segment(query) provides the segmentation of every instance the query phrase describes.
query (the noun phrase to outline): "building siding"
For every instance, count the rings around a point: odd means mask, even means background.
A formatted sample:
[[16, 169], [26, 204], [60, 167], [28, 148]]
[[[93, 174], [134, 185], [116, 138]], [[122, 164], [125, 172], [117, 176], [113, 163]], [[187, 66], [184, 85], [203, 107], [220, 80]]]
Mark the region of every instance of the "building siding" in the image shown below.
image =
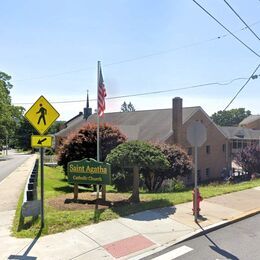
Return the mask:
[[[200, 178], [201, 182], [219, 178], [222, 170], [226, 167], [227, 169], [228, 165], [227, 151], [223, 151], [222, 146], [225, 143], [227, 147], [227, 141], [225, 137], [216, 126], [208, 117], [202, 110], [198, 110], [183, 126], [182, 133], [181, 141], [182, 140], [180, 145], [188, 152], [188, 150], [191, 146], [187, 140], [186, 135], [187, 137], [187, 128], [195, 121], [199, 121], [204, 124], [207, 130], [207, 139], [205, 143], [198, 149], [198, 170], [200, 170]], [[194, 148], [192, 148], [192, 158], [194, 163]], [[192, 177], [188, 182], [194, 182], [194, 172]], [[210, 173], [209, 176], [206, 176], [206, 169], [209, 169]], [[206, 153], [207, 146], [211, 147], [210, 148], [210, 153]]]

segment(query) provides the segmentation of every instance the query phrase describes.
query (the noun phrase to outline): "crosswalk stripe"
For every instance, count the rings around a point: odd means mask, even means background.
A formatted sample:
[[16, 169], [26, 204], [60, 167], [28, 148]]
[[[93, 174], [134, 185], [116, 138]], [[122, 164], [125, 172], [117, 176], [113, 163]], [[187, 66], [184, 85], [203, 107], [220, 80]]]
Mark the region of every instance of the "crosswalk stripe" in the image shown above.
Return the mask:
[[168, 252], [153, 259], [154, 260], [171, 260], [176, 258], [189, 252], [193, 250], [193, 249], [187, 246], [182, 246], [174, 250]]

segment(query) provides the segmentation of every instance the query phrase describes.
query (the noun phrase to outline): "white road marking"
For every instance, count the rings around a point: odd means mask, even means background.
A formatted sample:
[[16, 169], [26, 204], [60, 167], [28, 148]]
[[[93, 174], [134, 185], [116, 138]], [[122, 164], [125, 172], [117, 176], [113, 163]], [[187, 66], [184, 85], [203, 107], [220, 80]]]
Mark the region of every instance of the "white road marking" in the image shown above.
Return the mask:
[[176, 249], [166, 253], [153, 259], [154, 260], [169, 260], [176, 259], [176, 258], [185, 254], [193, 250], [193, 249], [187, 246], [182, 246]]

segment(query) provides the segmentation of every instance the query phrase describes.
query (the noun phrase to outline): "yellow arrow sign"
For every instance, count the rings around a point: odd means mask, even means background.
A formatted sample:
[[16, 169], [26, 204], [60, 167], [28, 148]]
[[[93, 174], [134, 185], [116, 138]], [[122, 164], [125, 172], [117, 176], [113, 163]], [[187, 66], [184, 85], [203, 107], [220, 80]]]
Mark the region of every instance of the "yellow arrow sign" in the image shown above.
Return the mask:
[[40, 134], [44, 134], [55, 121], [59, 116], [59, 114], [51, 104], [42, 96], [40, 96], [40, 98], [32, 105], [30, 109], [26, 112], [25, 117], [31, 124]]
[[34, 147], [52, 147], [52, 136], [46, 135], [47, 136], [33, 135], [31, 137], [31, 146]]

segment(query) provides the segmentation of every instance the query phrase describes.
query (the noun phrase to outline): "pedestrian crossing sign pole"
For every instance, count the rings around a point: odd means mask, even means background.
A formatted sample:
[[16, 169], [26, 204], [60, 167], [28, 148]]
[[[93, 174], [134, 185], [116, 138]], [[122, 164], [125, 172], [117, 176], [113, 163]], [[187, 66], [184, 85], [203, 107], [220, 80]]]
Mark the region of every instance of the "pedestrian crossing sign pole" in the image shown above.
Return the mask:
[[59, 114], [51, 104], [47, 100], [44, 96], [40, 96], [38, 99], [30, 108], [25, 114], [24, 116], [37, 131], [41, 135], [37, 136], [32, 136], [31, 143], [32, 141], [32, 147], [36, 147], [40, 148], [40, 155], [41, 189], [41, 227], [44, 228], [44, 147], [50, 147], [53, 139], [49, 136], [42, 135], [47, 132], [47, 131], [56, 120], [59, 116]]

